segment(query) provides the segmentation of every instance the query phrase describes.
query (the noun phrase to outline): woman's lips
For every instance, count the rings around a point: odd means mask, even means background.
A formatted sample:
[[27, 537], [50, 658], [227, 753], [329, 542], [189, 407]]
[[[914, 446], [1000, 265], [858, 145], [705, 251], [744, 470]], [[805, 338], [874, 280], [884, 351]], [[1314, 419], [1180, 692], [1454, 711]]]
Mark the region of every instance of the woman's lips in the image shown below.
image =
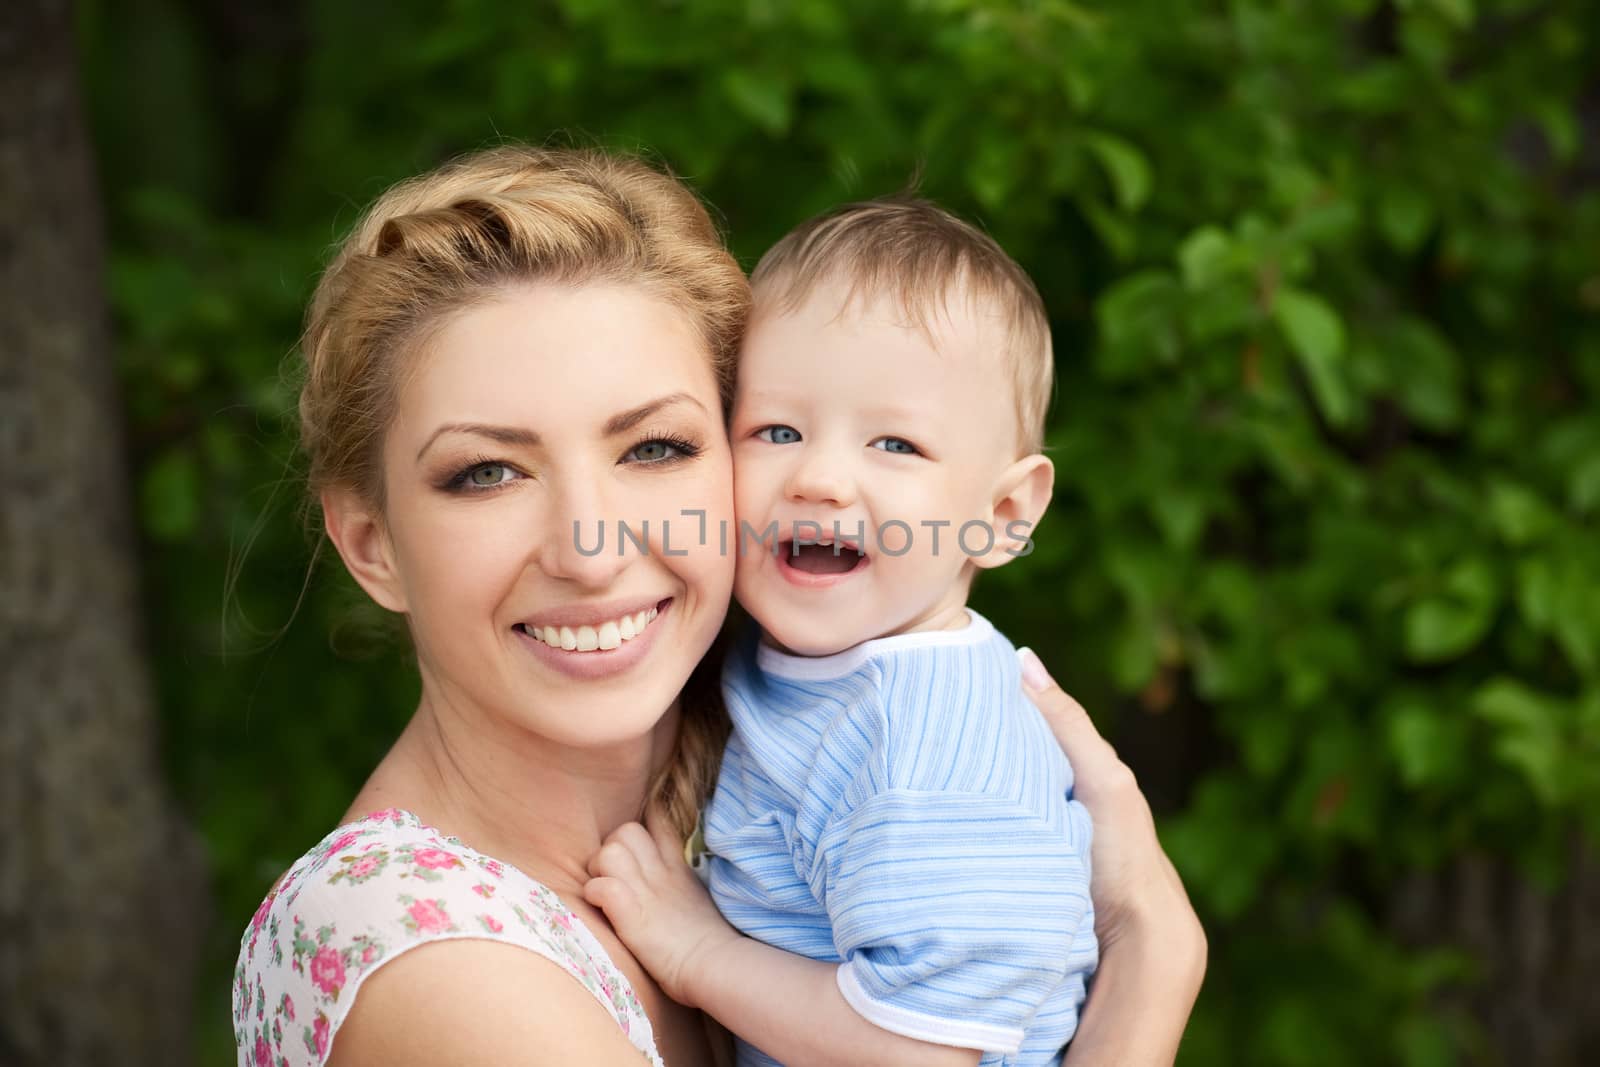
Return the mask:
[[[669, 619], [676, 598], [667, 598], [652, 608], [654, 614], [632, 638], [622, 640], [613, 648], [596, 648], [582, 651], [549, 644], [542, 637], [535, 637], [525, 625], [519, 624], [512, 628], [519, 641], [544, 663], [571, 677], [590, 680], [606, 677], [628, 670], [642, 659], [654, 645], [663, 626]], [[578, 629], [591, 629], [598, 640], [601, 635], [592, 627], [567, 627], [576, 639]]]
[[658, 616], [658, 606], [652, 605], [634, 612], [622, 613], [616, 617], [571, 625], [544, 625], [520, 623], [513, 627], [553, 648], [583, 652], [615, 649], [643, 634]]

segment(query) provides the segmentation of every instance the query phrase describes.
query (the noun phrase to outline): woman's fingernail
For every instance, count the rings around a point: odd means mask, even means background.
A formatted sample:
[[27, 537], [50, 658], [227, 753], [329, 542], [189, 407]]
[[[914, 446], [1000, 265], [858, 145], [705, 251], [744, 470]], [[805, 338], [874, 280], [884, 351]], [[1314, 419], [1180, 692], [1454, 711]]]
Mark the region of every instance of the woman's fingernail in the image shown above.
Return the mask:
[[1030, 648], [1025, 646], [1017, 650], [1024, 682], [1032, 690], [1042, 690], [1052, 686], [1052, 680], [1039, 658]]

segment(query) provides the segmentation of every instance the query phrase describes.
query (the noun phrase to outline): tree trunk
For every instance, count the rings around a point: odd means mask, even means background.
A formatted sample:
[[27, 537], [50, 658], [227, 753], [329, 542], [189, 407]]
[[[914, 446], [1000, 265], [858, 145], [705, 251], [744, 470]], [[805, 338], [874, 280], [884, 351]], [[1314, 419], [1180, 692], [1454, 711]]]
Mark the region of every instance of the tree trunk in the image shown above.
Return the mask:
[[1413, 874], [1397, 882], [1391, 896], [1391, 926], [1406, 943], [1422, 946], [1451, 945], [1467, 948], [1482, 965], [1482, 981], [1472, 989], [1444, 998], [1482, 1028], [1497, 1062], [1520, 1067], [1579, 1067], [1600, 1062], [1600, 872], [1600, 856], [1575, 833], [1563, 884], [1551, 891], [1536, 886], [1504, 860], [1478, 855], [1460, 856], [1438, 871]]
[[139, 640], [136, 564], [115, 373], [102, 275], [104, 254], [99, 205], [80, 96], [69, 0], [5, 0], [0, 16], [0, 580], [0, 1064], [13, 1065], [185, 1064], [189, 1059], [193, 969], [205, 924], [203, 858], [163, 788], [157, 752], [157, 720]]

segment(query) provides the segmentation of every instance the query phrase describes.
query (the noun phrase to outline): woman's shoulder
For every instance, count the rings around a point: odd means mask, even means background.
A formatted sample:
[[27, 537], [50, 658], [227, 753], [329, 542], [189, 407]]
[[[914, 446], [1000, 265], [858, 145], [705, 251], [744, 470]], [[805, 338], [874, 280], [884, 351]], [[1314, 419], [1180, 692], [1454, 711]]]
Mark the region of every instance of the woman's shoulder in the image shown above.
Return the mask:
[[365, 977], [410, 948], [452, 939], [481, 939], [514, 944], [551, 960], [584, 985], [642, 1050], [655, 1057], [648, 1022], [634, 994], [599, 945], [554, 892], [522, 872], [428, 826], [409, 812], [391, 808], [337, 828], [291, 865], [266, 896], [242, 937], [232, 994], [234, 1025], [241, 1063], [321, 1064]]

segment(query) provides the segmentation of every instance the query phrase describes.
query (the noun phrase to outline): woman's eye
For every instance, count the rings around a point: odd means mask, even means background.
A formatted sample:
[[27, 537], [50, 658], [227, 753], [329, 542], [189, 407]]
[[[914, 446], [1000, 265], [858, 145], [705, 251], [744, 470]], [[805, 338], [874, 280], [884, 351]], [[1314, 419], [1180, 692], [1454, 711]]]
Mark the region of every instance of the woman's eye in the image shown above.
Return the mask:
[[649, 463], [659, 462], [676, 457], [678, 450], [673, 444], [663, 440], [654, 440], [641, 443], [629, 452], [628, 457], [636, 462]]
[[895, 437], [883, 437], [872, 442], [872, 446], [888, 452], [897, 454], [916, 455], [920, 454], [920, 450], [914, 445], [904, 439]]
[[641, 440], [623, 456], [623, 461], [642, 466], [675, 466], [681, 461], [692, 459], [701, 453], [704, 446], [688, 435], [662, 434]]
[[775, 444], [789, 444], [798, 442], [802, 439], [798, 431], [791, 427], [782, 425], [776, 425], [763, 428], [756, 433], [756, 438]]
[[486, 463], [473, 467], [467, 474], [467, 482], [475, 488], [491, 488], [509, 481], [513, 479], [514, 473], [508, 465], [499, 463]]

